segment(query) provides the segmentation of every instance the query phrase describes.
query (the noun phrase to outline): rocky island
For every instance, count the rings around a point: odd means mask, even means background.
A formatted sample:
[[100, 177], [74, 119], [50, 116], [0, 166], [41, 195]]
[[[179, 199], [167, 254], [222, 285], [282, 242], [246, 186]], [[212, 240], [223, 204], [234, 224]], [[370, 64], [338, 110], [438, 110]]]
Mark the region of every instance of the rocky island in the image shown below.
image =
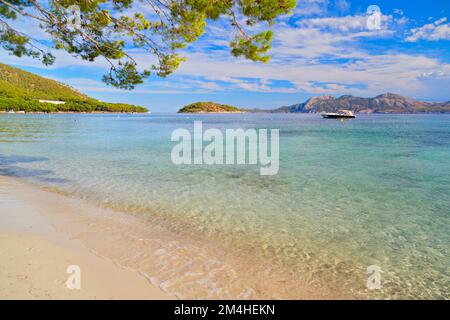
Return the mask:
[[386, 93], [370, 98], [365, 98], [349, 95], [345, 95], [338, 97], [327, 95], [319, 97], [315, 96], [302, 103], [286, 106], [273, 110], [267, 111], [274, 113], [310, 113], [333, 112], [344, 109], [359, 113], [450, 113], [450, 102], [430, 102], [420, 101], [392, 93]]
[[196, 102], [185, 106], [178, 111], [178, 113], [240, 113], [244, 112], [244, 111], [236, 107], [229, 105], [222, 104], [211, 102]]

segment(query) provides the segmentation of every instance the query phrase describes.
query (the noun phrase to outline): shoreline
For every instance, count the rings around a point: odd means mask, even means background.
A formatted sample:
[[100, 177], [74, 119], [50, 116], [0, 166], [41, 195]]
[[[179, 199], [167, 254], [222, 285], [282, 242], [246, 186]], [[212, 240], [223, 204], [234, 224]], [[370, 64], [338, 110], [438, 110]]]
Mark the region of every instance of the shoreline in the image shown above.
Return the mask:
[[175, 112], [178, 114], [212, 114], [216, 115], [221, 114], [244, 114], [249, 112], [241, 111], [228, 111], [226, 112]]
[[76, 114], [118, 114], [122, 115], [123, 114], [131, 115], [138, 114], [138, 115], [151, 114], [151, 112], [105, 112], [101, 111], [89, 112], [24, 112], [16, 111], [12, 113], [7, 111], [0, 111], [0, 114], [33, 114], [31, 115], [40, 114], [71, 114], [69, 115]]
[[[96, 206], [86, 201], [43, 188], [35, 184], [19, 178], [0, 176], [0, 213], [3, 217], [0, 224], [0, 245], [11, 252], [17, 251], [12, 244], [14, 239], [38, 244], [47, 252], [46, 259], [35, 262], [43, 266], [48, 264], [47, 260], [54, 261], [62, 249], [68, 257], [78, 257], [79, 252], [95, 261], [81, 268], [93, 274], [89, 280], [94, 288], [83, 294], [64, 293], [59, 296], [58, 291], [51, 291], [48, 287], [55, 279], [44, 284], [37, 282], [46, 290], [53, 292], [52, 298], [62, 298], [105, 299], [131, 298], [140, 299], [242, 299], [247, 300], [260, 299], [359, 299], [364, 297], [345, 293], [335, 286], [330, 286], [319, 279], [312, 279], [310, 275], [293, 274], [290, 270], [270, 265], [256, 256], [236, 256], [218, 245], [201, 241], [167, 229], [162, 225], [151, 223], [133, 214]], [[99, 271], [99, 263], [106, 260], [116, 274], [107, 278], [122, 280], [113, 285], [109, 284], [107, 291], [96, 289], [105, 287], [105, 281], [96, 277], [103, 277], [109, 272]], [[14, 273], [18, 266], [24, 266], [27, 259], [23, 257], [6, 269], [10, 273]], [[60, 278], [67, 279], [65, 272], [68, 264], [63, 265], [60, 261], [58, 265]], [[49, 274], [41, 274], [28, 270], [27, 280]], [[17, 280], [11, 283], [12, 288], [21, 286], [21, 281]], [[4, 297], [5, 293], [0, 292], [0, 298], [14, 298], [11, 295]], [[0, 287], [4, 287], [5, 278], [0, 278]], [[29, 235], [40, 239], [28, 239]], [[60, 286], [65, 284], [59, 279]], [[7, 240], [1, 240], [4, 234]], [[123, 274], [124, 270], [132, 274]], [[45, 295], [37, 298], [44, 299]], [[249, 263], [253, 266], [249, 270]], [[128, 290], [123, 289], [124, 284]], [[34, 298], [27, 296], [21, 298]]]
[[[0, 271], [0, 299], [157, 299], [171, 299], [175, 298], [158, 287], [151, 284], [145, 276], [131, 269], [125, 268], [97, 254], [92, 250], [86, 247], [82, 242], [58, 227], [58, 222], [45, 214], [29, 197], [33, 192], [33, 186], [29, 186], [13, 178], [0, 176], [0, 263], [2, 267]], [[66, 282], [69, 276], [66, 269], [73, 264], [80, 267], [81, 274], [80, 279], [81, 286], [80, 290], [66, 288]], [[43, 196], [37, 191], [36, 196]], [[57, 211], [65, 208], [59, 207]]]

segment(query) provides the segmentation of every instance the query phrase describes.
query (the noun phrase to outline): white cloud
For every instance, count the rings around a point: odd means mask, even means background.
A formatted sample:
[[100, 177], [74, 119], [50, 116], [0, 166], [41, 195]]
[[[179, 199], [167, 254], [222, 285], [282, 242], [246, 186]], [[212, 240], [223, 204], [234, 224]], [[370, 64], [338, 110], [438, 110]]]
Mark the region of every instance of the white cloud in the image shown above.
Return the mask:
[[[416, 96], [422, 94], [425, 88], [421, 82], [422, 75], [433, 70], [442, 70], [442, 72], [450, 72], [450, 65], [442, 63], [438, 60], [419, 55], [393, 54], [368, 55], [353, 62], [329, 64], [313, 63], [305, 58], [285, 63], [273, 63], [265, 65], [247, 62], [242, 60], [234, 61], [218, 61], [204, 54], [189, 55], [187, 64], [182, 66], [179, 75], [202, 76], [212, 79], [231, 79], [235, 82], [239, 81], [246, 82], [238, 79], [254, 79], [268, 83], [278, 80], [289, 81], [295, 88], [280, 88], [269, 86], [264, 87], [249, 83], [241, 85], [243, 89], [251, 91], [278, 92], [290, 92], [301, 91], [311, 94], [336, 94], [375, 95], [382, 92], [393, 91], [408, 95]], [[319, 86], [315, 83], [322, 83], [327, 84]]]
[[301, 20], [296, 23], [300, 28], [307, 29], [305, 28], [327, 29], [335, 31], [345, 32], [365, 29], [366, 25], [366, 16], [347, 16], [343, 17], [334, 17], [314, 18]]
[[[158, 81], [151, 84], [142, 84], [132, 91], [132, 94], [141, 94], [145, 95], [152, 94], [191, 94], [208, 93], [223, 90], [216, 82], [210, 80], [188, 79], [184, 78], [177, 81]], [[119, 94], [128, 93], [126, 91], [107, 85], [101, 81], [88, 78], [53, 78], [53, 79], [69, 85], [78, 90], [84, 92], [109, 92]]]
[[31, 58], [26, 56], [19, 58], [10, 54], [4, 50], [0, 50], [0, 59], [2, 63], [29, 67], [51, 69], [56, 69], [68, 67], [91, 67], [104, 69], [106, 70], [109, 66], [105, 59], [98, 58], [92, 62], [87, 61], [77, 58], [62, 50], [51, 50], [52, 54], [56, 57], [55, 63], [50, 66], [44, 66], [39, 60]]
[[365, 16], [345, 16], [343, 17], [330, 17], [303, 19], [297, 22], [298, 28], [293, 28], [288, 26], [280, 27], [275, 30], [276, 37], [276, 41], [273, 51], [272, 49], [273, 60], [281, 59], [285, 61], [295, 59], [318, 59], [326, 57], [329, 58], [363, 58], [368, 54], [355, 49], [356, 44], [362, 39], [381, 38], [391, 37], [394, 32], [388, 29], [388, 23], [393, 18], [390, 16], [382, 16], [383, 25], [381, 30], [367, 30]]
[[407, 25], [410, 21], [407, 17], [401, 16], [403, 17], [397, 18], [395, 20], [396, 24], [400, 25], [398, 26], [403, 26]]
[[[365, 46], [366, 40], [385, 39], [393, 38], [397, 28], [408, 23], [409, 19], [397, 11], [395, 17], [388, 15], [382, 15], [382, 29], [374, 31], [367, 30], [365, 15], [325, 16], [329, 4], [327, 0], [300, 0], [298, 7], [295, 11], [297, 22], [293, 26], [293, 20], [281, 22], [275, 26], [275, 42], [270, 54], [272, 58], [269, 64], [256, 63], [231, 57], [227, 46], [231, 35], [230, 27], [227, 21], [218, 21], [208, 25], [208, 31], [202, 39], [185, 51], [188, 59], [175, 74], [164, 80], [152, 80], [136, 88], [132, 94], [173, 94], [206, 93], [226, 91], [235, 92], [240, 91], [253, 92], [327, 94], [350, 94], [368, 96], [390, 91], [415, 97], [426, 95], [428, 87], [424, 84], [424, 80], [450, 74], [450, 65], [434, 58], [419, 54], [403, 54], [400, 48], [394, 51], [373, 51]], [[91, 63], [80, 60], [58, 50], [56, 64], [51, 68], [64, 68], [72, 66], [84, 66], [95, 67], [97, 71], [108, 70], [108, 64], [101, 60]], [[125, 93], [123, 91], [107, 86], [100, 81], [73, 78], [63, 80], [82, 91], [89, 92], [98, 92]], [[410, 37], [421, 38], [425, 35], [430, 38], [441, 36], [445, 29], [439, 27], [447, 26], [445, 17], [428, 27], [416, 28]], [[39, 62], [27, 58], [20, 60], [0, 54], [0, 59], [6, 63], [37, 66], [42, 67]], [[151, 64], [153, 57], [139, 50], [134, 50], [133, 55], [141, 66]]]
[[450, 40], [450, 23], [444, 23], [448, 21], [445, 17], [438, 20], [433, 23], [427, 24], [419, 28], [411, 29], [411, 35], [406, 38], [406, 42], [416, 42], [420, 40], [434, 41], [445, 40]]
[[335, 6], [339, 11], [344, 13], [349, 11], [349, 10], [351, 6], [350, 2], [349, 2], [345, 0], [336, 0], [335, 2]]
[[450, 73], [445, 73], [441, 70], [437, 71], [431, 71], [423, 73], [422, 76], [424, 78], [442, 79], [450, 79]]
[[[328, 31], [334, 33], [351, 33], [357, 31], [373, 31], [367, 29], [367, 17], [364, 15], [346, 15], [348, 16], [334, 17], [325, 17], [304, 19], [297, 21], [297, 26], [303, 29], [315, 29], [324, 31]], [[390, 26], [393, 21], [393, 17], [389, 15], [381, 15], [381, 30], [385, 31], [390, 29]], [[370, 33], [374, 35], [378, 35], [376, 31]]]
[[299, 16], [321, 16], [326, 14], [328, 10], [329, 1], [327, 0], [298, 0], [297, 2], [297, 6], [293, 11], [294, 15]]
[[[304, 18], [298, 21], [296, 28], [283, 23], [275, 29], [276, 41], [270, 53], [272, 57], [270, 64], [259, 64], [240, 59], [235, 60], [226, 55], [212, 56], [202, 52], [188, 55], [188, 62], [178, 71], [179, 75], [192, 75], [222, 82], [222, 91], [231, 88], [257, 92], [304, 92], [310, 94], [351, 94], [367, 96], [392, 91], [407, 95], [416, 96], [423, 94], [427, 88], [422, 81], [422, 74], [439, 70], [450, 70], [450, 65], [424, 55], [389, 52], [375, 54], [367, 51], [362, 44], [364, 39], [388, 38], [394, 36], [394, 30], [389, 29], [393, 22], [392, 16], [383, 16], [383, 29], [378, 31], [367, 31], [364, 16], [347, 16], [341, 17]], [[280, 87], [275, 81], [288, 81], [292, 86]]]

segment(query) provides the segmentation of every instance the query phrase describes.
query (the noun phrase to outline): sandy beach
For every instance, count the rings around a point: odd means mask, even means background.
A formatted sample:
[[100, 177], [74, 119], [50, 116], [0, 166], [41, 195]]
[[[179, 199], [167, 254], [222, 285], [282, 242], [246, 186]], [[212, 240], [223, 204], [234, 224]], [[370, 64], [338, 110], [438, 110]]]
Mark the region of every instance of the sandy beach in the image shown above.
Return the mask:
[[[286, 289], [282, 295], [276, 294], [281, 279], [288, 279], [286, 273], [267, 268], [262, 261], [251, 260], [253, 270], [257, 270], [266, 281], [260, 281], [259, 277], [249, 278], [248, 260], [241, 260], [215, 246], [210, 246], [181, 236], [155, 224], [150, 224], [130, 214], [96, 206], [86, 201], [44, 189], [36, 185], [16, 178], [0, 176], [0, 246], [1, 250], [0, 299], [193, 299], [200, 298], [217, 299], [222, 297], [243, 299], [296, 297], [301, 299], [334, 298], [347, 296], [334, 295], [329, 288], [315, 286], [308, 277], [285, 283]], [[66, 271], [71, 264], [81, 268], [81, 290], [68, 290], [66, 284], [69, 275]], [[216, 283], [224, 284], [224, 288], [214, 288]]]
[[[63, 212], [67, 213], [67, 204], [65, 197], [43, 191], [36, 187], [25, 184], [15, 179], [1, 176], [0, 183], [0, 299], [169, 299], [174, 298], [151, 283], [142, 275], [135, 271], [129, 270], [115, 264], [111, 261], [95, 254], [71, 235], [56, 227], [59, 223], [54, 219], [50, 219], [47, 214], [55, 214], [63, 216]], [[66, 273], [67, 268], [72, 265], [80, 266], [80, 289], [68, 289], [66, 282], [70, 274]], [[46, 206], [52, 203], [52, 211]]]

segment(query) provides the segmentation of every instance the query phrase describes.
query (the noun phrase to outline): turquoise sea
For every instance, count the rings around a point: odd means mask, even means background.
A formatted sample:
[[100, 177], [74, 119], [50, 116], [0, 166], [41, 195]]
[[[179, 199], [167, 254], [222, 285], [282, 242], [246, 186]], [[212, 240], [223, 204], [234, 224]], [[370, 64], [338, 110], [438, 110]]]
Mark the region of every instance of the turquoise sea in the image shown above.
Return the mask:
[[[190, 286], [194, 293], [196, 285], [208, 288], [205, 294], [192, 294], [187, 297], [214, 297], [211, 292], [221, 292], [222, 297], [279, 297], [297, 298], [295, 289], [307, 283], [337, 291], [337, 295], [367, 298], [450, 298], [450, 115], [359, 115], [357, 119], [344, 121], [322, 119], [319, 115], [301, 114], [244, 114], [198, 115], [158, 114], [146, 115], [26, 115], [0, 114], [0, 174], [26, 179], [43, 186], [50, 187], [97, 204], [128, 212], [143, 219], [143, 223], [154, 223], [186, 238], [195, 238], [197, 242], [219, 247], [228, 255], [236, 257], [246, 265], [249, 276], [218, 277], [210, 284], [207, 276], [213, 257], [205, 257], [205, 270], [195, 275], [197, 283]], [[174, 143], [170, 139], [172, 131], [178, 128], [193, 129], [193, 120], [202, 120], [204, 128], [274, 128], [280, 130], [280, 170], [276, 176], [260, 176], [258, 166], [234, 165], [173, 165], [170, 156]], [[366, 289], [367, 268], [373, 264], [381, 268], [381, 290]], [[189, 271], [189, 265], [175, 272], [151, 275], [156, 277], [184, 279]], [[272, 292], [259, 292], [250, 285], [259, 281], [273, 282]], [[239, 288], [243, 288], [248, 277], [249, 295], [237, 290], [222, 291], [239, 278]], [[173, 288], [183, 295], [183, 287], [174, 283]], [[285, 279], [277, 274], [289, 275]]]

